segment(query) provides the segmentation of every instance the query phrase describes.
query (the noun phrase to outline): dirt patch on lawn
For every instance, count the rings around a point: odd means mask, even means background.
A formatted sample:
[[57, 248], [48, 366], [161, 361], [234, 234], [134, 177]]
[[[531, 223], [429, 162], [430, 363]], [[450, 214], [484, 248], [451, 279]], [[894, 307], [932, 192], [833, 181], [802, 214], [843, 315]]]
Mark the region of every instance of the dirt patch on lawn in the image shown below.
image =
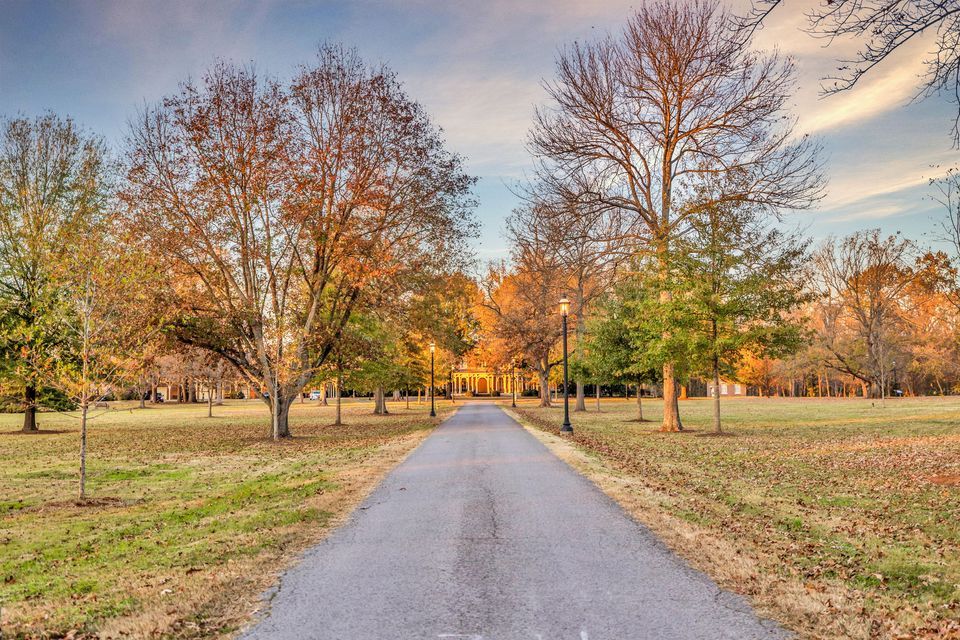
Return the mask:
[[13, 431], [4, 431], [0, 432], [0, 435], [5, 436], [30, 436], [53, 435], [78, 432], [75, 430], [69, 430], [41, 429], [34, 431], [24, 431], [21, 429]]
[[126, 501], [118, 497], [100, 496], [95, 497], [90, 497], [47, 502], [37, 506], [37, 511], [53, 511], [65, 509], [90, 509], [120, 507], [129, 506], [140, 501]]
[[960, 474], [944, 474], [940, 475], [935, 475], [927, 478], [928, 481], [934, 484], [946, 486], [960, 486]]

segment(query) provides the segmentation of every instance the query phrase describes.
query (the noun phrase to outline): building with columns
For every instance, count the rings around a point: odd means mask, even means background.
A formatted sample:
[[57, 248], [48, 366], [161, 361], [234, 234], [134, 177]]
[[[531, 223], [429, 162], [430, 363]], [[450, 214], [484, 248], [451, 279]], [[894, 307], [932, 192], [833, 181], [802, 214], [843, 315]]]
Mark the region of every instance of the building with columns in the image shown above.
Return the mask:
[[[462, 368], [453, 371], [453, 392], [455, 396], [474, 395], [480, 396], [508, 394], [512, 393], [513, 388], [510, 374], [501, 374], [485, 368]], [[522, 392], [523, 386], [522, 377], [518, 372], [516, 386], [518, 395]]]
[[488, 367], [484, 361], [467, 359], [451, 372], [453, 396], [486, 396], [509, 395], [516, 389], [516, 394], [521, 395], [524, 390], [540, 388], [537, 383], [529, 373], [517, 369], [515, 379], [511, 370], [501, 371]]

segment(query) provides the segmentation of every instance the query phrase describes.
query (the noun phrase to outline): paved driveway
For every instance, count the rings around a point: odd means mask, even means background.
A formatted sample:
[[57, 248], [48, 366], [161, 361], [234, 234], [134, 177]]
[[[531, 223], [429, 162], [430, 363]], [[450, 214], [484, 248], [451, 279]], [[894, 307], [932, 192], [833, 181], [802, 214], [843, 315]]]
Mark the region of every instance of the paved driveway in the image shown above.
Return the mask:
[[346, 639], [454, 638], [494, 640], [756, 639], [788, 637], [775, 624], [759, 619], [742, 598], [719, 589], [708, 577], [690, 568], [593, 485], [552, 454], [493, 403], [466, 404], [387, 477], [347, 523], [310, 551], [284, 576], [266, 617], [243, 637], [249, 639]]

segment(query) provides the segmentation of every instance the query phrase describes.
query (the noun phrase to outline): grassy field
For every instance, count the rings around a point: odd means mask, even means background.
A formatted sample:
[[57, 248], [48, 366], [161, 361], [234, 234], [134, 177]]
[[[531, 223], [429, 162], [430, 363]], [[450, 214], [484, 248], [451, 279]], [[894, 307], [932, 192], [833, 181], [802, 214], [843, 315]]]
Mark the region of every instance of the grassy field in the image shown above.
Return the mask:
[[0, 636], [9, 637], [206, 637], [230, 634], [257, 608], [260, 594], [301, 549], [319, 538], [369, 491], [389, 468], [409, 452], [450, 409], [441, 402], [437, 420], [427, 417], [428, 405], [390, 403], [391, 416], [373, 416], [370, 401], [345, 405], [343, 427], [332, 428], [333, 408], [310, 403], [294, 406], [290, 420], [294, 438], [277, 444], [268, 440], [269, 415], [259, 401], [231, 401], [207, 419], [205, 405], [167, 405], [142, 410], [116, 407], [92, 422], [89, 438], [88, 502], [76, 502], [78, 426], [73, 417], [42, 413], [39, 424], [49, 433], [22, 435], [17, 432], [22, 415], [0, 415]]
[[[541, 433], [542, 438], [690, 560], [726, 586], [751, 596], [760, 608], [809, 638], [960, 637], [960, 399], [896, 399], [881, 408], [861, 399], [738, 399], [723, 400], [727, 437], [709, 435], [711, 405], [705, 398], [681, 401], [681, 414], [689, 431], [675, 435], [656, 432], [661, 411], [657, 401], [645, 402], [646, 423], [636, 423], [635, 401], [606, 401], [601, 412], [572, 413], [575, 432], [571, 442]], [[517, 411], [528, 424], [555, 434], [562, 418], [560, 408], [542, 409], [525, 400]]]

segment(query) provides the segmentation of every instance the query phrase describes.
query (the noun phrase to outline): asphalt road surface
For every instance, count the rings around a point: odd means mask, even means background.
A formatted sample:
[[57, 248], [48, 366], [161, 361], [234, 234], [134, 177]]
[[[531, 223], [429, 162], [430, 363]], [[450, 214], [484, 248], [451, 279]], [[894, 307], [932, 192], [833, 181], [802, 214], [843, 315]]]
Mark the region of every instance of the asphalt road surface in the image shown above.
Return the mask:
[[748, 639], [789, 637], [779, 626], [759, 618], [741, 597], [719, 589], [708, 577], [690, 568], [585, 478], [575, 472], [493, 404], [480, 402], [463, 406], [384, 480], [346, 524], [305, 554], [301, 562], [282, 577], [264, 617], [242, 637], [251, 640], [278, 639], [426, 639], [507, 640]]

